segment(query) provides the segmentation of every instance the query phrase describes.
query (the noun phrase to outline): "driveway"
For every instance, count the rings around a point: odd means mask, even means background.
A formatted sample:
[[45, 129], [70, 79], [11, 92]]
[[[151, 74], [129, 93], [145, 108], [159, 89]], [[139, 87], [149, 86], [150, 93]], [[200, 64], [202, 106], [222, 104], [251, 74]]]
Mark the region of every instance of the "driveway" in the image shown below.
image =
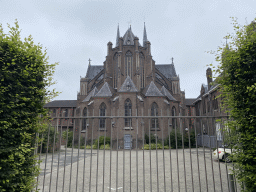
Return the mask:
[[232, 164], [228, 164], [211, 159], [211, 149], [205, 148], [182, 149], [160, 150], [122, 150], [118, 151], [114, 150], [94, 150], [74, 149], [72, 154], [72, 148], [66, 149], [62, 147], [61, 151], [54, 154], [48, 154], [46, 160], [46, 154], [41, 155], [42, 162], [39, 167], [43, 170], [38, 178], [39, 183], [38, 188], [47, 192], [51, 187], [51, 191], [102, 191], [183, 191], [228, 191], [227, 172], [232, 168]]

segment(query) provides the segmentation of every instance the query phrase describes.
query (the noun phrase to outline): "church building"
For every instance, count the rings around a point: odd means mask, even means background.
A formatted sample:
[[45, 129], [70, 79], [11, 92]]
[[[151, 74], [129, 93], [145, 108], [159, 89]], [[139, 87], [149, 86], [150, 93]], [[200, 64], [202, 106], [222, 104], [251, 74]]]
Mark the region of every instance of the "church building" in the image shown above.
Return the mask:
[[[86, 134], [88, 140], [95, 139], [102, 135], [111, 136], [114, 149], [118, 141], [118, 147], [127, 149], [131, 147], [134, 148], [137, 140], [138, 147], [142, 145], [142, 139], [150, 133], [158, 137], [158, 139], [166, 139], [171, 129], [178, 128], [181, 130], [180, 122], [176, 119], [171, 117], [181, 115], [185, 108], [185, 93], [180, 90], [179, 76], [177, 75], [173, 61], [169, 64], [156, 64], [156, 62], [151, 54], [151, 44], [147, 37], [146, 28], [144, 24], [143, 40], [140, 42], [138, 37], [133, 34], [130, 26], [122, 37], [118, 26], [116, 40], [114, 45], [109, 41], [107, 45], [107, 55], [103, 65], [91, 65], [90, 60], [85, 76], [80, 78], [80, 91], [77, 96], [77, 100], [55, 100], [45, 105], [45, 107], [51, 109], [53, 118], [62, 117], [68, 117], [61, 122], [54, 120], [52, 125], [60, 127], [61, 123], [63, 130], [67, 129], [75, 131], [75, 137]], [[91, 117], [100, 116], [94, 119], [78, 119], [69, 122], [69, 117]], [[145, 118], [140, 118], [136, 119], [135, 116], [145, 116]], [[120, 118], [108, 118], [111, 116], [120, 116]], [[171, 116], [168, 118], [161, 118], [161, 116]], [[146, 118], [146, 116], [151, 116], [151, 118]]]

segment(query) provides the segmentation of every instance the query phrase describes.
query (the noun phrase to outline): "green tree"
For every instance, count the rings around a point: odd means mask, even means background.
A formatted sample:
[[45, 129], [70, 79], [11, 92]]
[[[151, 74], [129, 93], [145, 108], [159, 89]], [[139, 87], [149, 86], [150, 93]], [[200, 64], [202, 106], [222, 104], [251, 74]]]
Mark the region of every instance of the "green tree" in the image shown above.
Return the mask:
[[20, 32], [17, 20], [14, 27], [9, 26], [9, 33], [5, 35], [1, 24], [0, 27], [0, 110], [0, 191], [31, 191], [35, 184], [35, 178], [38, 174], [39, 168], [33, 165], [37, 162], [34, 155], [35, 143], [37, 139], [36, 133], [44, 131], [47, 126], [41, 124], [47, 122], [47, 110], [43, 108], [46, 101], [56, 94], [54, 91], [48, 91], [47, 87], [52, 85], [52, 76], [54, 72], [55, 64], [48, 64], [47, 60], [46, 51], [43, 51], [41, 45], [35, 45], [31, 36], [21, 41]]
[[223, 102], [223, 107], [230, 115], [230, 121], [228, 121], [227, 126], [229, 130], [229, 134], [231, 138], [227, 139], [231, 141], [236, 141], [235, 143], [231, 142], [232, 146], [231, 147], [235, 150], [231, 159], [236, 160], [234, 173], [241, 183], [245, 185], [245, 191], [255, 191], [256, 187], [256, 117], [256, 59], [256, 23], [254, 20], [251, 24], [243, 26], [239, 26], [236, 20], [233, 17], [234, 25], [235, 35], [228, 35], [227, 38], [230, 39], [229, 47], [219, 48], [216, 60], [221, 62], [216, 71], [221, 74], [217, 79], [217, 81], [220, 85], [220, 90], [222, 94]]

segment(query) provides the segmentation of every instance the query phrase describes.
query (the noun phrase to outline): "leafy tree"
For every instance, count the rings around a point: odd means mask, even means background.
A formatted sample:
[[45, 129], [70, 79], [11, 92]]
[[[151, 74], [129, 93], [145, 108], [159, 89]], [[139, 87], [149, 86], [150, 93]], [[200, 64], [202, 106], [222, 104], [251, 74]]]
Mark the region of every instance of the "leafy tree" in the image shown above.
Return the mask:
[[234, 144], [231, 147], [235, 150], [232, 157], [235, 161], [235, 168], [234, 172], [239, 181], [245, 185], [245, 191], [255, 191], [256, 187], [256, 111], [256, 33], [256, 23], [254, 20], [251, 24], [243, 26], [239, 26], [236, 20], [233, 17], [234, 25], [235, 35], [228, 35], [227, 38], [230, 39], [229, 47], [219, 48], [217, 57], [216, 58], [220, 63], [216, 71], [221, 74], [217, 79], [217, 81], [220, 85], [220, 90], [222, 94], [223, 102], [223, 108], [229, 113], [231, 118], [227, 125], [229, 130], [230, 141], [236, 141], [236, 143], [230, 142]]
[[48, 86], [52, 85], [52, 77], [54, 70], [55, 64], [48, 64], [45, 50], [44, 52], [41, 45], [35, 45], [31, 36], [21, 41], [20, 32], [17, 20], [14, 27], [9, 26], [9, 33], [5, 35], [1, 24], [0, 27], [0, 97], [0, 183], [0, 191], [31, 191], [35, 183], [35, 177], [39, 172], [39, 168], [33, 165], [37, 164], [34, 153], [36, 138], [36, 133], [41, 132], [48, 126], [42, 126], [42, 122], [47, 122], [47, 110], [43, 108], [46, 101], [52, 97], [55, 93], [47, 90]]

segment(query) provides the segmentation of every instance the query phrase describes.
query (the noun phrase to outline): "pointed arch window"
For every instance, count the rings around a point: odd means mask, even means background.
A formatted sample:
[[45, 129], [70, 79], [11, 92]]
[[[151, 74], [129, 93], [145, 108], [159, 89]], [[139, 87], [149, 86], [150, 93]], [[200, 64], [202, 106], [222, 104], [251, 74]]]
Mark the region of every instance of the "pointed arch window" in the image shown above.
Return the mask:
[[[151, 107], [151, 116], [153, 116], [157, 117], [158, 115], [158, 105], [154, 102]], [[155, 129], [160, 127], [159, 126], [158, 118], [152, 118], [151, 121], [151, 128]]]
[[[106, 115], [106, 107], [105, 103], [102, 103], [100, 106], [99, 110], [100, 116], [101, 117], [105, 117]], [[99, 126], [100, 129], [105, 129], [106, 127], [106, 118], [100, 118], [99, 121], [100, 128]]]
[[[86, 130], [87, 119], [85, 118], [82, 120], [82, 130]], [[86, 106], [83, 110], [83, 117], [88, 117], [87, 116], [87, 110]]]
[[132, 77], [132, 63], [133, 57], [131, 52], [129, 51], [128, 51], [125, 56], [125, 72], [126, 76], [128, 76]]
[[[125, 116], [128, 117], [132, 115], [132, 105], [130, 99], [127, 99], [125, 102]], [[132, 127], [132, 119], [130, 118], [125, 118], [125, 127]]]
[[144, 67], [144, 61], [145, 59], [143, 53], [140, 53], [139, 56], [140, 70], [140, 72], [141, 76], [140, 74], [141, 82], [141, 88], [144, 88], [145, 86], [145, 82]]
[[[177, 119], [176, 118], [172, 118], [172, 126], [175, 130], [177, 126]], [[172, 116], [176, 116], [176, 109], [173, 105], [172, 110]]]
[[117, 52], [114, 56], [113, 69], [113, 87], [116, 88], [117, 88], [117, 84], [118, 72], [118, 55]]

